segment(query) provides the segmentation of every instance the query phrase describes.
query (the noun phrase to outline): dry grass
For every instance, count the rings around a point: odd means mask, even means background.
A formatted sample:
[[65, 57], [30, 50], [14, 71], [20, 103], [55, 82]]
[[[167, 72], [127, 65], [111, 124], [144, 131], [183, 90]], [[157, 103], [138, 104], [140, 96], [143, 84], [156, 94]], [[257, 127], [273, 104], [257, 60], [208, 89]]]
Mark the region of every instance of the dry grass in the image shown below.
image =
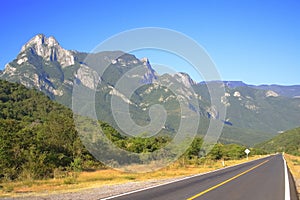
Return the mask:
[[298, 193], [299, 195], [300, 191], [300, 158], [299, 156], [295, 156], [284, 153], [286, 154], [284, 156], [287, 162], [289, 168], [294, 178], [296, 185]]
[[[38, 194], [40, 195], [45, 194], [67, 192], [72, 191], [72, 192], [90, 188], [100, 187], [106, 185], [111, 185], [118, 184], [135, 181], [141, 181], [162, 179], [174, 177], [186, 176], [210, 171], [221, 168], [223, 167], [221, 161], [213, 162], [215, 161], [207, 161], [201, 165], [185, 165], [181, 162], [177, 162], [169, 166], [157, 171], [153, 172], [138, 174], [140, 173], [126, 173], [111, 169], [107, 169], [91, 172], [87, 172], [73, 173], [64, 178], [53, 179], [43, 180], [31, 180], [12, 182], [0, 183], [0, 197], [7, 197], [18, 196], [27, 194], [29, 195]], [[245, 159], [240, 160], [228, 161], [224, 162], [226, 166], [230, 166], [241, 163], [248, 161]], [[259, 158], [259, 155], [254, 157], [250, 157], [249, 160], [253, 160]]]

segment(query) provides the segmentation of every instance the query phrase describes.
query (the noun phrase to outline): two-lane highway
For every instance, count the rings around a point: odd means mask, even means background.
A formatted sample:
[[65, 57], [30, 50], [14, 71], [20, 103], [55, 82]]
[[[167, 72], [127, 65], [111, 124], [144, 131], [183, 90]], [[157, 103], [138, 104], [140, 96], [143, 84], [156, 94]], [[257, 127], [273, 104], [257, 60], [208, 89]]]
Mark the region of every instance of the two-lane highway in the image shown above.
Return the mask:
[[[246, 163], [232, 167], [227, 168], [203, 175], [199, 175], [195, 176], [175, 182], [148, 189], [142, 190], [107, 198], [105, 199], [124, 200], [151, 200], [171, 200], [184, 199], [191, 200], [195, 199], [216, 200], [220, 199], [225, 200], [288, 200], [285, 196], [288, 192], [291, 200], [297, 199], [292, 181], [285, 182], [285, 169], [284, 160], [281, 154], [276, 155]], [[285, 186], [289, 184], [290, 187]]]

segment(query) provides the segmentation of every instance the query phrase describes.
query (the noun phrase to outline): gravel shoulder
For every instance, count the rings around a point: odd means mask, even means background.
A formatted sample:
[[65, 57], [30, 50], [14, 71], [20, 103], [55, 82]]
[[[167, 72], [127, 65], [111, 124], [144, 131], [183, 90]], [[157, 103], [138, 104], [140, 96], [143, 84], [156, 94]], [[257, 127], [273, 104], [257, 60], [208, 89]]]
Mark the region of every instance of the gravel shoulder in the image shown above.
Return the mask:
[[36, 194], [35, 196], [27, 195], [11, 198], [2, 198], [0, 199], [11, 200], [15, 199], [18, 200], [94, 200], [103, 198], [128, 192], [136, 190], [154, 186], [182, 179], [184, 177], [178, 177], [176, 178], [171, 178], [158, 180], [140, 181], [134, 181], [126, 183], [120, 184], [103, 186], [98, 188], [86, 189], [79, 191], [73, 192], [69, 192], [54, 194], [44, 193]]

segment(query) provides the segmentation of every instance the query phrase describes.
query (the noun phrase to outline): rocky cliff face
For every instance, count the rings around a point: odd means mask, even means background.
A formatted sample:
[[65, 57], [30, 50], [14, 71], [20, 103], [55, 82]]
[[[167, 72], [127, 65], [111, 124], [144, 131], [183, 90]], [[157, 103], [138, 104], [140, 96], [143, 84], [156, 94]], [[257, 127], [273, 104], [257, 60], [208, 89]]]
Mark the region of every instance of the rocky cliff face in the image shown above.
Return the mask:
[[[157, 79], [157, 75], [147, 58], [139, 60], [135, 56], [118, 51], [112, 52], [101, 52], [94, 54], [81, 53], [76, 51], [67, 50], [63, 48], [53, 36], [47, 37], [42, 34], [38, 34], [31, 39], [24, 45], [22, 47], [16, 59], [6, 65], [4, 71], [0, 73], [0, 78], [13, 82], [19, 82], [27, 87], [33, 87], [47, 94], [50, 98], [62, 100], [62, 103], [67, 104], [71, 103], [66, 103], [66, 98], [70, 98], [74, 81], [79, 82], [90, 89], [96, 89], [98, 84], [101, 83], [101, 78], [104, 84], [114, 85], [116, 81], [125, 73], [136, 66], [143, 66], [144, 70], [144, 74], [140, 74], [141, 83], [150, 84]], [[97, 74], [97, 70], [102, 68], [107, 68], [102, 78]]]
[[34, 37], [29, 41], [22, 47], [20, 52], [15, 60], [11, 62], [6, 65], [4, 70], [0, 77], [9, 81], [15, 82], [19, 82], [27, 87], [34, 87], [44, 92], [53, 99], [56, 96], [61, 96], [65, 93], [62, 87], [61, 87], [64, 80], [63, 68], [74, 65], [76, 52], [63, 49], [59, 44], [54, 37], [45, 38], [45, 35], [39, 34]]
[[174, 76], [173, 77], [178, 81], [184, 85], [186, 87], [190, 88], [192, 86], [196, 84], [197, 83], [193, 80], [191, 78], [188, 74], [181, 72], [174, 74]]
[[157, 80], [157, 75], [153, 68], [151, 66], [150, 62], [148, 58], [142, 58], [141, 61], [146, 68], [147, 70], [144, 76], [143, 77], [143, 82], [147, 84], [149, 84], [153, 83], [153, 81]]
[[75, 60], [74, 55], [76, 52], [66, 50], [61, 47], [57, 41], [52, 35], [48, 38], [44, 35], [43, 34], [39, 34], [34, 37], [22, 47], [20, 54], [19, 53], [20, 57], [17, 62], [19, 65], [26, 61], [26, 51], [31, 51], [32, 54], [35, 54], [41, 57], [46, 61], [57, 61], [61, 66], [62, 67], [70, 66], [75, 64]]

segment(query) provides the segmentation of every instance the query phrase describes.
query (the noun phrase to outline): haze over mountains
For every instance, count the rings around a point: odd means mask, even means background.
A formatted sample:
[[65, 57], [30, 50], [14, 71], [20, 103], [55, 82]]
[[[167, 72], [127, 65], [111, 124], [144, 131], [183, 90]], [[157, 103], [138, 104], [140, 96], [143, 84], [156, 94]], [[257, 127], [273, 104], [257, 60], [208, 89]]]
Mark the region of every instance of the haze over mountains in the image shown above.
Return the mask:
[[[0, 78], [13, 82], [18, 82], [30, 88], [36, 88], [55, 100], [67, 106], [72, 107], [71, 101], [74, 84], [79, 84], [90, 90], [96, 90], [96, 111], [100, 120], [108, 122], [116, 128], [116, 124], [111, 113], [111, 97], [116, 97], [129, 105], [132, 119], [138, 124], [147, 125], [150, 120], [148, 112], [151, 105], [160, 104], [164, 106], [168, 115], [167, 120], [160, 134], [176, 134], [180, 120], [180, 107], [178, 99], [188, 102], [188, 108], [202, 117], [198, 133], [205, 134], [210, 119], [218, 120], [218, 111], [210, 102], [210, 96], [206, 84], [211, 84], [215, 87], [224, 87], [225, 92], [220, 101], [227, 107], [227, 112], [221, 141], [239, 143], [250, 145], [264, 141], [285, 130], [300, 126], [300, 85], [291, 86], [269, 85], [263, 85], [257, 86], [235, 81], [219, 81], [195, 83], [187, 73], [166, 74], [160, 75], [155, 72], [147, 58], [139, 59], [132, 55], [118, 51], [102, 52], [91, 54], [67, 50], [61, 47], [54, 37], [49, 37], [39, 34], [26, 43], [22, 48], [16, 59], [6, 65], [4, 70], [0, 74]], [[118, 82], [125, 74], [127, 78], [140, 81], [144, 85], [133, 93], [131, 97], [127, 97], [117, 86]], [[136, 68], [140, 68], [140, 72], [134, 73]], [[173, 89], [165, 86], [173, 85]], [[101, 78], [97, 74], [102, 74]], [[99, 71], [95, 72], [96, 67]]]
[[256, 89], [269, 90], [273, 91], [277, 93], [281, 96], [289, 97], [294, 98], [300, 98], [300, 85], [296, 85], [286, 86], [278, 85], [274, 84], [270, 85], [250, 85], [246, 84], [241, 81], [223, 81], [223, 82], [226, 86], [230, 88], [243, 87], [251, 87]]

